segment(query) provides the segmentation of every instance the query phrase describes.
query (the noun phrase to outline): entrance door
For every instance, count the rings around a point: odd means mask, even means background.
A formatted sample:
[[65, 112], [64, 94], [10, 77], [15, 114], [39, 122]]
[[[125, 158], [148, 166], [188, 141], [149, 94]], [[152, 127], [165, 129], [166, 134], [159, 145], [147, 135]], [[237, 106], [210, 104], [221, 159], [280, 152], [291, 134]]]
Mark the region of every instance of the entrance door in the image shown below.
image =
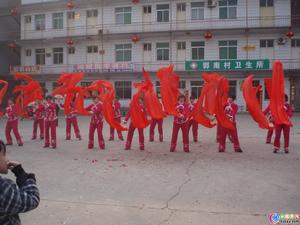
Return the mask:
[[176, 28], [179, 30], [183, 30], [185, 29], [186, 19], [186, 3], [177, 3], [176, 18]]
[[143, 7], [143, 31], [148, 32], [146, 31], [151, 31], [152, 15], [152, 6], [150, 5], [146, 5], [144, 6]]

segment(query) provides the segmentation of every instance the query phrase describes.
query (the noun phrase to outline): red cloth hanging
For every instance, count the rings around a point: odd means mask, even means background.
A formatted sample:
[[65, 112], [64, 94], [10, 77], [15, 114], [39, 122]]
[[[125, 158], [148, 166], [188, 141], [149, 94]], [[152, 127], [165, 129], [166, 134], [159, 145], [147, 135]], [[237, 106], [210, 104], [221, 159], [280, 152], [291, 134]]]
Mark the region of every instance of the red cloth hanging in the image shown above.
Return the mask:
[[247, 108], [250, 114], [254, 120], [255, 121], [258, 123], [259, 127], [265, 129], [269, 129], [269, 123], [263, 112], [260, 104], [257, 98], [257, 92], [260, 90], [261, 86], [256, 88], [253, 87], [253, 75], [247, 77], [243, 84], [242, 91], [243, 89], [243, 95], [246, 102]]
[[132, 123], [135, 128], [146, 128], [149, 124], [150, 126], [151, 121], [147, 119], [147, 118], [145, 110], [140, 103], [140, 99], [142, 95], [142, 92], [140, 91], [134, 95], [131, 101], [129, 111]]
[[8, 87], [8, 82], [3, 80], [0, 80], [0, 85], [2, 86], [0, 92], [0, 106], [2, 103], [3, 97], [4, 97], [7, 91]]

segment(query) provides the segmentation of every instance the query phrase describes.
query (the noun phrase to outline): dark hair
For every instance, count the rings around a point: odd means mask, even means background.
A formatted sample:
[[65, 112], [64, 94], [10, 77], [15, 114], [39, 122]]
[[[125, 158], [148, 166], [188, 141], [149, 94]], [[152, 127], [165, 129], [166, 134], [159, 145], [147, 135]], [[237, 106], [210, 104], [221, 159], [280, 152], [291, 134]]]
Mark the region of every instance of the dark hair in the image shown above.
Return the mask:
[[98, 96], [93, 95], [92, 98], [92, 100], [94, 100], [98, 99]]
[[46, 100], [52, 100], [53, 98], [53, 96], [49, 95], [47, 97], [46, 95]]
[[289, 99], [288, 95], [286, 93], [285, 95], [285, 101], [287, 102]]
[[5, 143], [1, 140], [0, 141], [0, 151], [2, 154], [2, 151], [5, 155], [6, 151], [6, 147]]
[[190, 96], [190, 100], [195, 100], [195, 97], [194, 96]]
[[184, 95], [180, 95], [179, 97], [178, 95], [177, 101], [178, 101], [183, 98], [186, 103], [186, 96]]
[[116, 94], [115, 96], [115, 99], [118, 100], [119, 100], [119, 98]]
[[233, 98], [231, 99], [236, 100], [236, 96], [234, 95], [229, 95], [229, 98]]
[[10, 101], [14, 102], [13, 98], [8, 98], [8, 101]]

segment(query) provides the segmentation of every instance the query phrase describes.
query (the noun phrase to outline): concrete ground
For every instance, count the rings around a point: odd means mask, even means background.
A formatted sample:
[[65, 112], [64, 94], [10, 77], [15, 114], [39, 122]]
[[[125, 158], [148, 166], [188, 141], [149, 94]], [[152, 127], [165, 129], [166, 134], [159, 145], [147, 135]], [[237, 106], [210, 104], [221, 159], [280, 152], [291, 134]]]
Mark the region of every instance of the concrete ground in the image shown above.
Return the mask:
[[[31, 141], [32, 121], [23, 121], [19, 124], [24, 141], [24, 147], [13, 146], [8, 148], [8, 158], [21, 161], [25, 169], [36, 174], [41, 196], [41, 202], [38, 209], [20, 216], [24, 225], [68, 225], [221, 225], [257, 225], [268, 224], [267, 214], [276, 212], [289, 213], [300, 213], [300, 115], [296, 115], [293, 120], [294, 126], [291, 132], [291, 141], [290, 154], [272, 154], [272, 145], [265, 145], [265, 139], [266, 131], [259, 129], [255, 123], [246, 115], [238, 115], [238, 126], [241, 145], [245, 153], [239, 154], [233, 152], [232, 145], [228, 142], [227, 153], [218, 153], [215, 141], [215, 129], [199, 128], [200, 143], [191, 143], [191, 153], [187, 154], [182, 152], [182, 144], [178, 145], [176, 153], [169, 153], [171, 129], [171, 118], [164, 122], [165, 142], [145, 143], [147, 151], [139, 152], [136, 135], [132, 151], [124, 151], [124, 142], [117, 141], [111, 142], [106, 142], [107, 149], [103, 151], [96, 149], [92, 151], [87, 150], [88, 123], [89, 118], [80, 118], [83, 141], [74, 140], [65, 142], [65, 121], [61, 117], [58, 132], [58, 146], [57, 150], [43, 149], [41, 140]], [[4, 128], [5, 120], [0, 120], [0, 137], [4, 139]], [[106, 124], [104, 132], [105, 140], [109, 139], [108, 128]], [[148, 129], [145, 136], [148, 141]]]

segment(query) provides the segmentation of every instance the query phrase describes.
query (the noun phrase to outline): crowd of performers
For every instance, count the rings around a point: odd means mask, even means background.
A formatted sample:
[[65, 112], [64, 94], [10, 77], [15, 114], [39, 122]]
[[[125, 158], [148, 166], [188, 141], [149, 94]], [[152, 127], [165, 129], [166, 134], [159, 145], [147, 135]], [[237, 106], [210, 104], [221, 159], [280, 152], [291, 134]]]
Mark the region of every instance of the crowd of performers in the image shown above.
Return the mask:
[[[9, 99], [7, 107], [2, 115], [7, 117], [5, 132], [7, 145], [13, 145], [11, 134], [12, 130], [20, 147], [23, 143], [18, 128], [18, 120], [20, 116], [30, 115], [33, 119], [33, 127], [32, 140], [37, 139], [39, 129], [39, 138], [44, 140], [44, 148], [57, 148], [57, 139], [58, 113], [59, 109], [64, 109], [66, 125], [66, 140], [70, 140], [72, 126], [77, 140], [82, 140], [77, 118], [77, 114], [90, 116], [88, 149], [93, 149], [95, 144], [94, 134], [97, 130], [98, 144], [100, 149], [105, 150], [105, 141], [103, 135], [103, 124], [105, 119], [110, 126], [110, 133], [109, 142], [114, 140], [116, 131], [119, 140], [124, 141], [122, 131], [128, 131], [124, 149], [130, 151], [135, 129], [137, 129], [139, 138], [139, 150], [145, 150], [144, 130], [149, 126], [149, 141], [153, 143], [155, 135], [155, 127], [158, 126], [159, 141], [163, 143], [163, 120], [168, 116], [174, 116], [170, 148], [170, 152], [176, 152], [178, 134], [181, 129], [184, 152], [189, 152], [189, 134], [191, 133], [194, 142], [198, 142], [198, 125], [200, 124], [208, 128], [217, 127], [217, 141], [219, 145], [219, 152], [225, 152], [227, 136], [233, 144], [234, 152], [242, 153], [239, 141], [236, 123], [236, 117], [238, 110], [238, 106], [235, 102], [235, 96], [228, 96], [228, 80], [218, 74], [203, 74], [202, 78], [206, 81], [197, 100], [194, 96], [182, 95], [178, 88], [179, 77], [175, 73], [172, 66], [159, 70], [157, 75], [161, 83], [161, 102], [153, 90], [153, 85], [147, 72], [143, 71], [145, 80], [134, 85], [138, 91], [132, 98], [127, 115], [122, 121], [121, 116], [121, 106], [112, 86], [109, 82], [100, 80], [85, 88], [75, 85], [83, 78], [84, 74], [62, 74], [57, 82], [60, 86], [44, 99], [42, 90], [38, 82], [24, 74], [16, 74], [16, 79], [23, 80], [25, 84], [16, 87], [14, 93], [18, 94], [16, 100]], [[243, 94], [250, 114], [260, 127], [268, 130], [266, 143], [271, 143], [272, 134], [275, 129], [274, 154], [280, 150], [280, 137], [283, 130], [284, 137], [284, 152], [288, 154], [292, 111], [288, 101], [288, 97], [284, 93], [283, 70], [281, 62], [274, 62], [272, 79], [265, 80], [271, 99], [270, 104], [263, 112], [256, 96], [258, 89], [252, 86], [252, 76], [247, 77], [243, 85]], [[7, 82], [1, 80], [2, 86], [0, 93], [0, 103], [7, 90]], [[84, 97], [89, 95], [93, 101], [91, 105], [84, 107]], [[64, 103], [55, 100], [57, 96], [65, 98]]]

